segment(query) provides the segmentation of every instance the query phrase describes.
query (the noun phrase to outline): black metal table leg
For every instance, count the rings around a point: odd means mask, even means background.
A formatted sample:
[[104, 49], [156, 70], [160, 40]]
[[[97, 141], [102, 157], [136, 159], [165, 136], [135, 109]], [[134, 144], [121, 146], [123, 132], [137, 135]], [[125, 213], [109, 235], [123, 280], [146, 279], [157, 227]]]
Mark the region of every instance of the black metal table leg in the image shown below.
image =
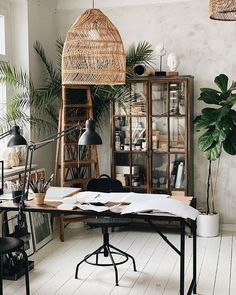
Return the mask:
[[2, 255], [0, 255], [0, 295], [4, 294], [3, 293], [3, 284], [2, 280], [3, 272], [3, 268], [2, 259]]
[[185, 223], [186, 222], [182, 221], [180, 223], [180, 258], [180, 295], [184, 295], [184, 290], [185, 272]]
[[197, 246], [196, 229], [196, 220], [195, 220], [193, 221], [192, 222], [193, 239], [193, 279], [194, 283], [193, 292], [195, 295], [197, 292]]

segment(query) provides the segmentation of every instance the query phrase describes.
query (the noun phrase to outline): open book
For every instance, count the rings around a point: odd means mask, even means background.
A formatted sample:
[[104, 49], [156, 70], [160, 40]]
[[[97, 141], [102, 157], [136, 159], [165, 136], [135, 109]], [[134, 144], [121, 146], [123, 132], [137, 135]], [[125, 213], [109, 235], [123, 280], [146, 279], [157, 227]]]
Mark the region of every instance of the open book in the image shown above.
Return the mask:
[[49, 187], [46, 193], [45, 200], [46, 201], [61, 201], [65, 198], [69, 197], [76, 194], [81, 191], [81, 188], [63, 187], [56, 187], [52, 186], [50, 187]]

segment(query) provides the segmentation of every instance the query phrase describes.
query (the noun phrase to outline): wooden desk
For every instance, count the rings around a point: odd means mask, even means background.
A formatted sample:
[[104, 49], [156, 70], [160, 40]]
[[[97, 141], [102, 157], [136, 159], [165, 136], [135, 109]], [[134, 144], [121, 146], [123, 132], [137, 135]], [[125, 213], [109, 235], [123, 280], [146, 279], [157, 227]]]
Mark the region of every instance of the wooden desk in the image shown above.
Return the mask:
[[[104, 216], [124, 218], [130, 218], [141, 219], [147, 222], [180, 257], [180, 295], [184, 295], [185, 269], [185, 226], [190, 227], [193, 236], [192, 239], [193, 261], [193, 268], [192, 279], [188, 290], [186, 294], [189, 295], [193, 293], [196, 294], [196, 266], [197, 254], [196, 231], [196, 220], [189, 220], [173, 215], [165, 213], [146, 213], [126, 214], [122, 215], [118, 213], [113, 213], [109, 211], [103, 212], [85, 211], [80, 209], [70, 210], [60, 210], [56, 208], [61, 202], [47, 202], [43, 205], [35, 205], [34, 201], [26, 201], [24, 211], [29, 212], [37, 212], [63, 214], [70, 214], [90, 216]], [[163, 233], [161, 229], [158, 225], [153, 223], [154, 220], [169, 221], [173, 221], [178, 222], [179, 226], [177, 227], [180, 238], [180, 250], [172, 243], [168, 239]], [[11, 201], [7, 201], [0, 204], [0, 211], [17, 211], [19, 206]]]

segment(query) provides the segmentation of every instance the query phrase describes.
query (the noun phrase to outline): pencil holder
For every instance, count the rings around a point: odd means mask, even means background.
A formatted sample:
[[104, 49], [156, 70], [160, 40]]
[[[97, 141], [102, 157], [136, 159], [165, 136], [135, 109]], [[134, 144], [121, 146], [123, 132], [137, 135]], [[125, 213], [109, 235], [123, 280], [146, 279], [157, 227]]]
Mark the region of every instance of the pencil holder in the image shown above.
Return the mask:
[[35, 204], [40, 205], [44, 204], [44, 200], [46, 193], [34, 193], [34, 200]]

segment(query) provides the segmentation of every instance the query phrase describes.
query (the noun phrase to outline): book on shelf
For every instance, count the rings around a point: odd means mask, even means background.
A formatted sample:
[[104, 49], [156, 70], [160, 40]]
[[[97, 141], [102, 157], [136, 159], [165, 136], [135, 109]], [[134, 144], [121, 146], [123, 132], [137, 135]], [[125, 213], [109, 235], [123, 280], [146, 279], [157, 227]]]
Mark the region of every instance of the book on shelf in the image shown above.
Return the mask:
[[171, 172], [170, 183], [171, 187], [179, 188], [183, 188], [184, 186], [184, 161], [181, 159], [177, 159], [172, 162], [170, 166], [170, 174]]

